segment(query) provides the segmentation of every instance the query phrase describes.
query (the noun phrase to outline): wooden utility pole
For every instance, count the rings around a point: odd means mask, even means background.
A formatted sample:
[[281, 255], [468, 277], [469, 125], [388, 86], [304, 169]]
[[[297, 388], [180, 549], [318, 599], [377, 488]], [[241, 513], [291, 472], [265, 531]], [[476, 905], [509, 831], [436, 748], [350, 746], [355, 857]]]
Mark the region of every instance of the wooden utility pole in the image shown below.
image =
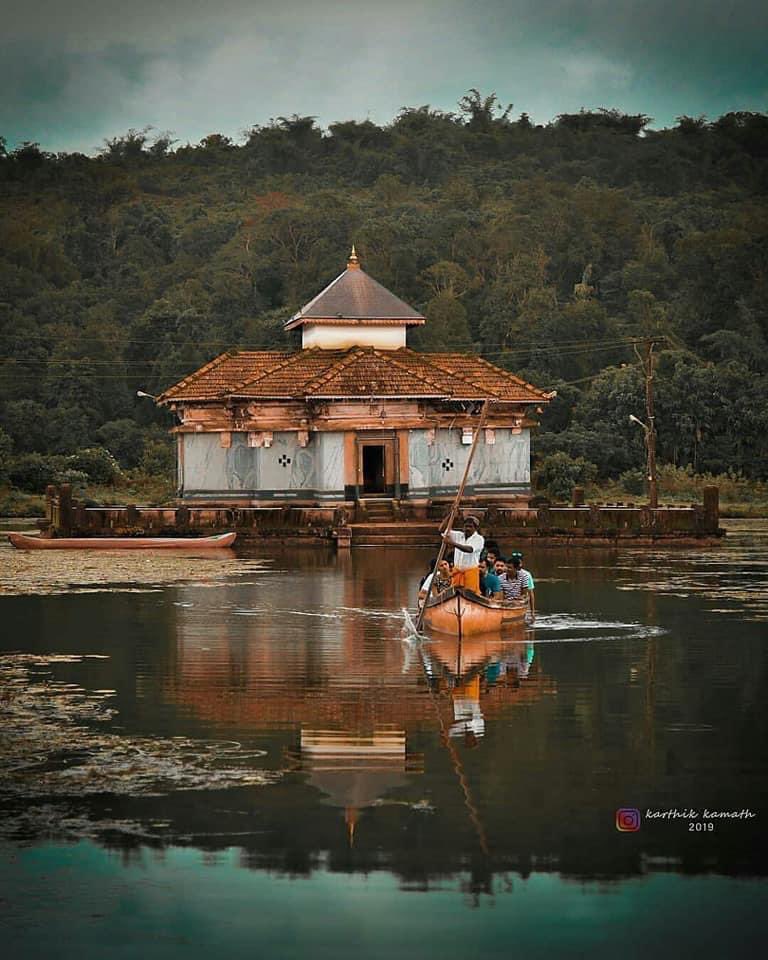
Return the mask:
[[646, 338], [643, 342], [644, 350], [642, 356], [635, 345], [635, 351], [642, 364], [645, 383], [646, 417], [644, 428], [647, 458], [647, 485], [649, 506], [655, 510], [658, 506], [657, 474], [656, 467], [656, 437], [653, 388], [654, 372], [654, 356], [653, 352], [656, 345], [664, 342], [664, 338]]

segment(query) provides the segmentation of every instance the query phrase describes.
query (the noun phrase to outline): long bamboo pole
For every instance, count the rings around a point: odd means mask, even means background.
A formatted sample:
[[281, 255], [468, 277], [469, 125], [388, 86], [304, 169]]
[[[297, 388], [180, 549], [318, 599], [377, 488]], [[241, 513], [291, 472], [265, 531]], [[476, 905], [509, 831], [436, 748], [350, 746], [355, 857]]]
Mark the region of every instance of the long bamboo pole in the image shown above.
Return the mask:
[[[477, 426], [475, 430], [472, 443], [462, 479], [450, 512], [446, 531], [451, 529], [463, 494], [479, 437], [487, 417], [490, 401], [485, 399]], [[436, 585], [438, 567], [444, 556], [447, 544], [443, 538], [433, 572], [430, 588], [419, 613], [416, 623], [416, 632], [420, 633], [429, 597], [433, 591]]]

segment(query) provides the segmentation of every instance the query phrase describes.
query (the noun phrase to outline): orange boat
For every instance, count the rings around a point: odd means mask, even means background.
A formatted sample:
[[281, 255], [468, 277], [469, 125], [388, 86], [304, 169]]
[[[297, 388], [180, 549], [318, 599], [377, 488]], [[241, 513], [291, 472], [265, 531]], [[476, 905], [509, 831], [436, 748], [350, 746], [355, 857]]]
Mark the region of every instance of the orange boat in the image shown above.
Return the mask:
[[527, 601], [500, 602], [486, 598], [460, 587], [451, 587], [427, 599], [423, 622], [433, 631], [456, 636], [471, 636], [496, 633], [511, 625], [523, 623], [528, 607]]
[[14, 548], [25, 550], [69, 550], [90, 549], [113, 550], [132, 549], [193, 549], [191, 550], [231, 547], [236, 538], [236, 533], [232, 532], [211, 536], [197, 538], [187, 537], [109, 537], [87, 538], [52, 538], [32, 537], [12, 532], [7, 535]]

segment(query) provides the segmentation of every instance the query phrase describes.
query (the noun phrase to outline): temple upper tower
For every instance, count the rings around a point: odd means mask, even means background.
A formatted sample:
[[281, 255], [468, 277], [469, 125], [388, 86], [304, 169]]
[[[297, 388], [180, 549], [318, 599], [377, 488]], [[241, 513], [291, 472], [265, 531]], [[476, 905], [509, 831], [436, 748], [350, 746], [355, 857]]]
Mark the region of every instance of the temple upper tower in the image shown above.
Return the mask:
[[363, 271], [353, 245], [346, 269], [321, 292], [297, 312], [285, 325], [285, 329], [302, 328], [302, 348], [345, 349], [355, 346], [372, 346], [380, 349], [395, 350], [406, 346], [406, 331], [408, 327], [421, 325], [426, 321], [423, 316], [376, 281]]

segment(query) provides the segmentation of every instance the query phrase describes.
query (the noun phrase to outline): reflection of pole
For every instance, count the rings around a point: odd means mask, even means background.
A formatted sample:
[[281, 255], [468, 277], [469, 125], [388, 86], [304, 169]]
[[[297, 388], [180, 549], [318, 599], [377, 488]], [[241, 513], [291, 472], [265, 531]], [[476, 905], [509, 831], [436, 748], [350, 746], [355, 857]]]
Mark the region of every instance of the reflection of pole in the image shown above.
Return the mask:
[[645, 723], [647, 758], [652, 772], [655, 767], [655, 702], [656, 666], [656, 637], [650, 637], [648, 643], [646, 658], [646, 674], [644, 719]]
[[418, 644], [421, 662], [427, 684], [427, 689], [438, 719], [441, 735], [441, 739], [450, 756], [453, 768], [456, 775], [464, 797], [464, 802], [468, 812], [470, 820], [476, 832], [481, 851], [488, 857], [489, 849], [485, 829], [478, 810], [473, 798], [459, 755], [446, 727], [437, 698], [430, 682], [430, 673], [426, 663], [422, 642], [419, 639]]

